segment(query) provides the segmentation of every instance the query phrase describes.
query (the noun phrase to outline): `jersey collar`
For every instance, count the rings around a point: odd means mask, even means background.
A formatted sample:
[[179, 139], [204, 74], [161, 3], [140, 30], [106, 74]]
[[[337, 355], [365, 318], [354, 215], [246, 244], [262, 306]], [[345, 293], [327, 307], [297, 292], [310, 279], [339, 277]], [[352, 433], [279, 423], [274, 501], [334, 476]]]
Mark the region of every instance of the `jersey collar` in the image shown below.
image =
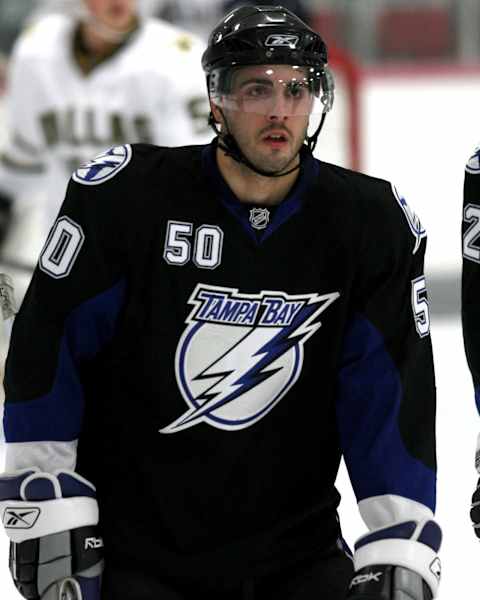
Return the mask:
[[305, 192], [313, 180], [318, 176], [319, 164], [314, 158], [306, 146], [302, 147], [300, 153], [300, 170], [299, 175], [286, 198], [278, 205], [274, 207], [269, 207], [270, 220], [267, 226], [261, 231], [255, 230], [250, 223], [250, 210], [259, 206], [253, 205], [242, 202], [237, 198], [223, 177], [218, 167], [216, 158], [217, 140], [215, 139], [204, 148], [202, 155], [203, 168], [209, 178], [213, 183], [216, 193], [223, 204], [240, 223], [242, 227], [253, 241], [259, 245], [263, 242], [302, 208]]

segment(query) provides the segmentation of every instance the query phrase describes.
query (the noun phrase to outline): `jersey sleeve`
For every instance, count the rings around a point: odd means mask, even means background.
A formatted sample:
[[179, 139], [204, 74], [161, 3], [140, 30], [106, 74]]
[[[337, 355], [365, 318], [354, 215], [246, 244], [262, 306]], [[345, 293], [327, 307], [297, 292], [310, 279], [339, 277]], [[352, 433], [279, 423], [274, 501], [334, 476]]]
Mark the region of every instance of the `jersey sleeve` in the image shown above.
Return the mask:
[[[14, 196], [34, 190], [38, 185], [40, 179], [45, 175], [46, 167], [44, 156], [44, 142], [40, 128], [40, 116], [42, 104], [42, 94], [39, 78], [41, 70], [27, 53], [23, 51], [24, 40], [22, 35], [15, 47], [9, 63], [5, 101], [5, 134], [0, 150], [0, 189], [5, 193]], [[28, 32], [23, 35], [28, 37]]]
[[467, 361], [472, 376], [477, 409], [480, 414], [480, 312], [478, 308], [478, 300], [480, 292], [480, 147], [476, 148], [475, 152], [466, 165], [464, 180], [463, 201], [462, 243], [463, 249], [462, 284], [461, 308], [462, 316], [462, 324], [464, 343]]
[[[128, 145], [112, 149], [76, 172], [70, 181], [62, 208], [50, 232], [20, 310], [14, 321], [4, 380], [6, 397], [4, 411], [4, 430], [7, 447], [6, 470], [13, 471], [34, 466], [48, 472], [60, 468], [75, 469], [77, 441], [81, 432], [85, 401], [81, 370], [88, 361], [93, 361], [112, 339], [115, 333], [126, 298], [127, 264], [133, 221], [128, 227], [125, 221], [127, 212], [122, 206], [123, 199], [128, 195], [132, 150]], [[103, 183], [91, 183], [101, 180], [101, 174], [110, 172], [111, 176]]]
[[383, 181], [380, 189], [367, 189], [362, 192], [367, 197], [362, 209], [363, 238], [356, 280], [354, 286], [355, 304], [344, 337], [337, 401], [338, 426], [343, 454], [362, 517], [371, 530], [402, 520], [430, 518], [435, 510], [436, 479], [435, 424], [435, 387], [426, 284], [424, 274], [424, 256], [426, 245], [426, 233], [417, 217], [394, 187]]

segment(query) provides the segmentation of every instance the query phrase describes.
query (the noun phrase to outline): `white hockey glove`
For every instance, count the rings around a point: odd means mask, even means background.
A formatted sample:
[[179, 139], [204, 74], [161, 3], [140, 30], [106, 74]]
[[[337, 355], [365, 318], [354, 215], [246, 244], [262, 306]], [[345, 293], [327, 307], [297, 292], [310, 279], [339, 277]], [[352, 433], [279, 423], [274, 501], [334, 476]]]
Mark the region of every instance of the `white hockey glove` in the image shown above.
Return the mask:
[[53, 475], [34, 468], [0, 476], [0, 514], [7, 534], [11, 541], [9, 566], [15, 585], [22, 596], [28, 600], [100, 600], [101, 576], [103, 569], [103, 543], [96, 533], [98, 521], [98, 506], [95, 497], [95, 487], [86, 480], [74, 472], [58, 470]]
[[440, 575], [440, 563], [437, 553], [440, 547], [442, 534], [439, 527], [432, 519], [419, 522], [411, 520], [374, 531], [360, 538], [355, 545], [354, 561], [355, 573], [350, 585], [347, 600], [430, 600], [436, 596]]
[[[477, 482], [477, 487], [475, 491], [472, 496], [472, 502], [471, 506], [470, 515], [476, 536], [480, 539], [480, 478]], [[477, 440], [477, 446], [475, 458], [475, 464], [477, 472], [480, 474], [480, 434]]]
[[472, 496], [472, 502], [471, 506], [470, 515], [476, 536], [480, 539], [480, 478], [477, 483], [477, 487], [475, 491]]

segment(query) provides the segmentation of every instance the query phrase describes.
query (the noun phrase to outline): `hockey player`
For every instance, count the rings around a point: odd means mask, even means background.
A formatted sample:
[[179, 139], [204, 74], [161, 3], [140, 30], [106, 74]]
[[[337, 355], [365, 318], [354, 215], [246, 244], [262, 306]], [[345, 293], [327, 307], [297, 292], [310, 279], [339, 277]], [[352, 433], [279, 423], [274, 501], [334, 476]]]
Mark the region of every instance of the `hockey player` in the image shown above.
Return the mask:
[[[58, 592], [63, 584], [85, 600], [191, 600], [203, 597], [215, 599], [340, 600], [430, 600], [438, 591], [440, 531], [433, 517], [435, 502], [435, 391], [423, 262], [427, 234], [392, 184], [313, 159], [311, 152], [334, 95], [325, 46], [320, 36], [286, 9], [257, 6], [235, 9], [213, 30], [203, 61], [217, 138], [211, 144], [171, 149], [142, 144], [116, 146], [76, 170], [14, 325], [5, 376], [6, 399], [4, 423], [8, 471], [0, 480], [3, 523], [12, 542], [11, 569], [19, 590], [29, 599]], [[353, 563], [345, 548], [336, 511], [340, 497], [334, 485], [342, 452], [369, 532], [356, 542]]]
[[[473, 381], [476, 405], [480, 413], [480, 338], [478, 324], [478, 300], [480, 269], [480, 176], [480, 146], [478, 146], [473, 154], [468, 160], [465, 171], [463, 199], [463, 217], [462, 234], [463, 256], [461, 308], [462, 306], [462, 327], [466, 356]], [[480, 538], [480, 479], [472, 498], [471, 517], [476, 535]], [[475, 465], [480, 474], [480, 436], [478, 437]]]
[[[52, 221], [56, 215], [63, 199], [70, 174], [78, 165], [114, 144], [134, 141], [172, 145], [209, 142], [211, 137], [206, 121], [208, 114], [203, 73], [199, 65], [204, 43], [187, 33], [159, 20], [139, 18], [136, 0], [67, 0], [63, 11], [40, 17], [21, 35], [14, 48], [10, 66], [8, 93], [6, 101], [8, 136], [0, 161], [0, 207], [6, 213], [13, 197], [18, 199], [18, 216], [27, 215], [38, 227], [37, 235], [28, 232], [28, 238], [8, 242], [23, 253], [26, 244], [30, 244], [29, 259], [34, 264]], [[41, 205], [41, 216], [29, 212], [31, 198]]]

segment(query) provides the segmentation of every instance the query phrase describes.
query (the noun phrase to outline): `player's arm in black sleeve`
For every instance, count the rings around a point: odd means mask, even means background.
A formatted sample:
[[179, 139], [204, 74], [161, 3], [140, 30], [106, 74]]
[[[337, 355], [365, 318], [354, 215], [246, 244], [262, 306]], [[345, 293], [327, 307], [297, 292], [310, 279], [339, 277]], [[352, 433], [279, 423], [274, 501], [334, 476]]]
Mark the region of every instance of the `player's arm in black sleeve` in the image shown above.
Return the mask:
[[3, 523], [11, 542], [10, 568], [17, 587], [26, 598], [59, 599], [72, 586], [84, 600], [98, 600], [102, 563], [100, 554], [102, 543], [95, 530], [99, 518], [94, 485], [75, 471], [77, 441], [81, 435], [85, 398], [82, 383], [82, 365], [94, 359], [113, 337], [125, 302], [129, 237], [125, 221], [127, 212], [122, 206], [133, 167], [132, 148], [123, 145], [76, 172], [69, 184], [65, 200], [44, 247], [27, 293], [14, 323], [6, 364], [4, 426], [6, 442], [6, 472], [0, 478], [0, 507]]
[[368, 179], [359, 183], [363, 238], [354, 290], [356, 297], [355, 308], [345, 333], [337, 401], [338, 425], [343, 454], [362, 517], [371, 532], [356, 541], [354, 556], [355, 576], [350, 585], [349, 599], [399, 600], [406, 597], [416, 600], [430, 600], [436, 593], [440, 574], [438, 555], [442, 534], [434, 520], [436, 476], [435, 437], [435, 388], [424, 265], [426, 234], [418, 219], [395, 189], [386, 182]]
[[[466, 356], [473, 382], [475, 400], [478, 412], [480, 412], [480, 313], [479, 308], [480, 286], [480, 147], [478, 147], [467, 163], [465, 171], [463, 197], [462, 250], [463, 255], [461, 307], [463, 337]], [[471, 517], [476, 535], [480, 538], [480, 478], [472, 498]], [[478, 437], [475, 461], [476, 469], [480, 474], [480, 436]]]

